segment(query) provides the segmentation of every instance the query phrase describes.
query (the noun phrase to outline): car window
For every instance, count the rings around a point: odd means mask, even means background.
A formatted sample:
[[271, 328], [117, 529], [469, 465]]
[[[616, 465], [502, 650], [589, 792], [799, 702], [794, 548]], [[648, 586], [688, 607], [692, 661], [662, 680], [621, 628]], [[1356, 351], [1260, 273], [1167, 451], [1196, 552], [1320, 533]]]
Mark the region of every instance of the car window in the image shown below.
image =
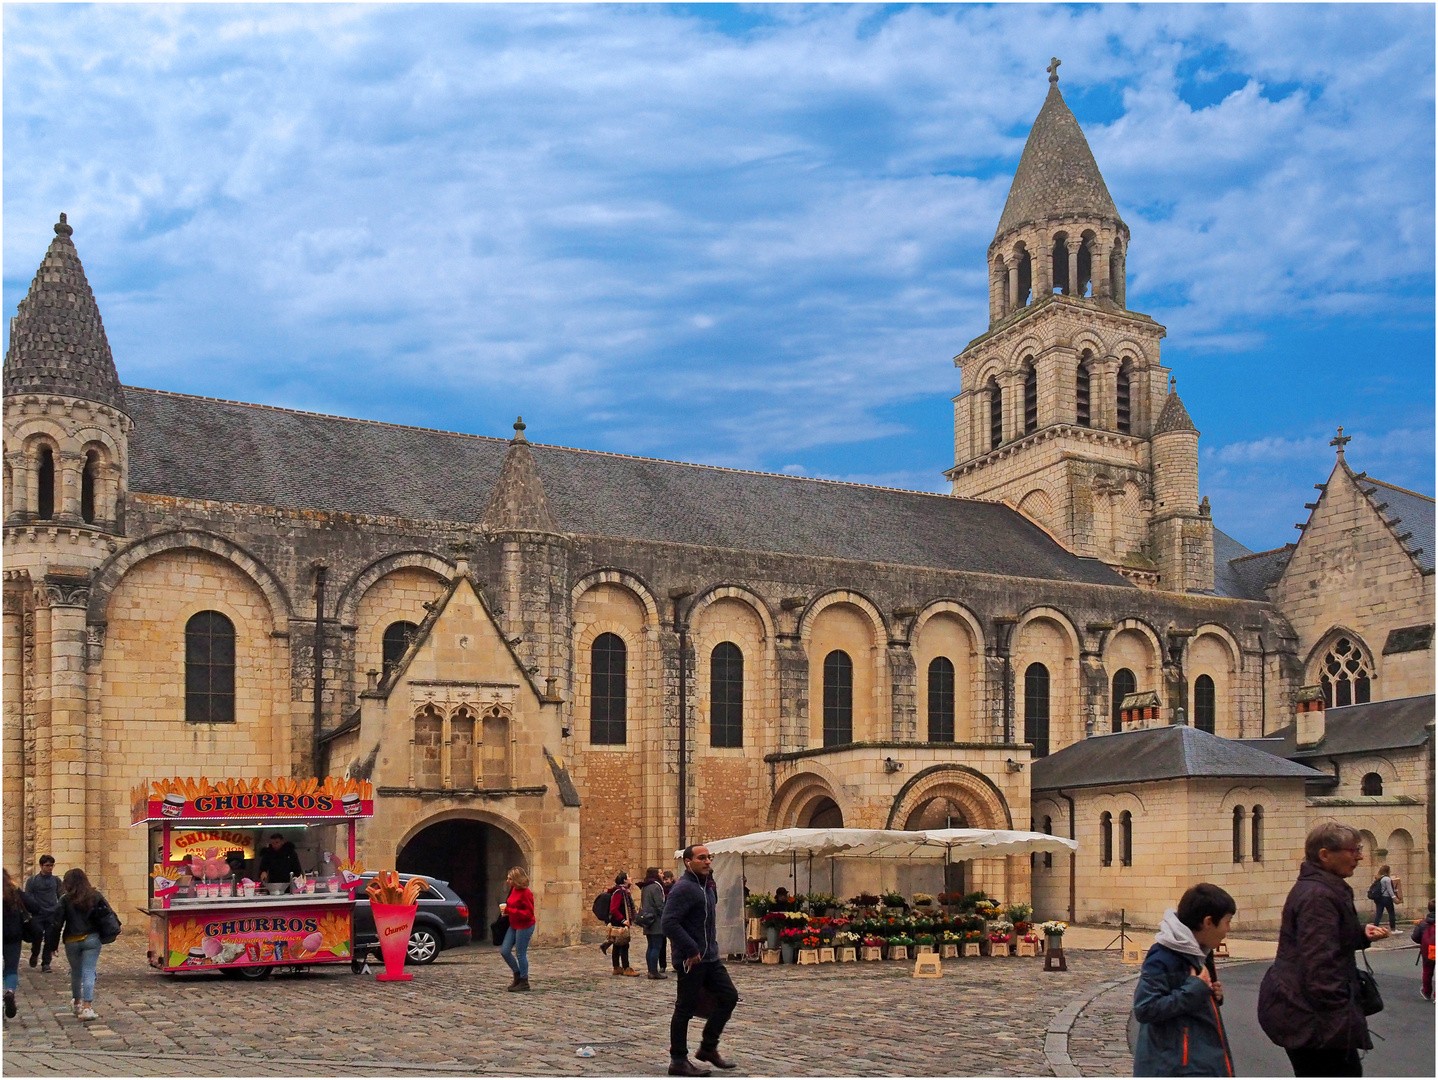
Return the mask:
[[433, 887], [427, 886], [419, 898], [425, 900], [442, 900], [447, 899]]

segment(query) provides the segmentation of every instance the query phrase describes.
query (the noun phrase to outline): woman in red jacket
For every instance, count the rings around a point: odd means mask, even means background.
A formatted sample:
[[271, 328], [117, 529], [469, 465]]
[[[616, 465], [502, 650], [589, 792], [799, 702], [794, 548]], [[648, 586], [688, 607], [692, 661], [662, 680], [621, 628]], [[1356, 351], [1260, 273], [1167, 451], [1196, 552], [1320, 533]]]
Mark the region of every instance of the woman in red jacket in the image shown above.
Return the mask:
[[513, 973], [513, 980], [507, 991], [529, 991], [527, 949], [536, 924], [534, 900], [527, 873], [521, 867], [513, 867], [505, 878], [510, 890], [507, 901], [501, 905], [501, 912], [507, 916], [509, 924], [500, 949], [501, 955]]

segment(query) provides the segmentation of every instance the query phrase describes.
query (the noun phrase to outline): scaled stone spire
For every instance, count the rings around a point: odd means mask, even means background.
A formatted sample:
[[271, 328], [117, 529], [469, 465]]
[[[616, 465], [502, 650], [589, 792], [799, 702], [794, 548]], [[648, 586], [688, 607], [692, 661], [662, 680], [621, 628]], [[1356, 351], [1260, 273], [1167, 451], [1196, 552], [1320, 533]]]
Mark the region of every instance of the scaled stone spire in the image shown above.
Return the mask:
[[511, 440], [500, 474], [481, 522], [481, 528], [488, 533], [523, 531], [558, 533], [559, 529], [548, 506], [547, 499], [529, 444], [523, 433], [526, 427], [520, 416], [514, 424], [515, 435]]
[[125, 409], [124, 396], [98, 308], [71, 237], [73, 231], [63, 212], [54, 228], [56, 235], [11, 323], [10, 341], [4, 364], [3, 391], [6, 396], [31, 393], [64, 395]]
[[997, 238], [1021, 226], [1056, 218], [1092, 218], [1122, 223], [1085, 136], [1057, 87], [1057, 60], [1050, 67], [1050, 91], [1031, 129], [995, 234]]
[[1171, 432], [1188, 431], [1196, 432], [1196, 427], [1178, 395], [1175, 387], [1171, 389], [1153, 429], [1153, 434], [1157, 435]]

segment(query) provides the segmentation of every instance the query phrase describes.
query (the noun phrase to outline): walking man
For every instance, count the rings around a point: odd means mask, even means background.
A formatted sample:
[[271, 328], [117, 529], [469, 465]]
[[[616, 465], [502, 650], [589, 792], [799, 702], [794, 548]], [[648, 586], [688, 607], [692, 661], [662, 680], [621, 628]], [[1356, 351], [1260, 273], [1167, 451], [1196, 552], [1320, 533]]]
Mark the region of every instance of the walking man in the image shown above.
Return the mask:
[[38, 932], [32, 945], [29, 961], [31, 967], [35, 967], [38, 960], [41, 972], [50, 972], [53, 954], [58, 950], [61, 927], [59, 893], [61, 879], [54, 874], [55, 860], [52, 855], [46, 854], [39, 859], [39, 871], [27, 880], [23, 890], [33, 912]]
[[709, 996], [708, 1013], [696, 1057], [721, 1069], [733, 1069], [735, 1064], [721, 1055], [717, 1045], [739, 997], [720, 955], [717, 940], [717, 888], [711, 875], [711, 855], [704, 845], [692, 845], [683, 851], [686, 870], [669, 894], [661, 920], [662, 929], [671, 942], [678, 984], [675, 1006], [671, 1022], [669, 1076], [708, 1076], [712, 1071], [694, 1064], [688, 1057], [687, 1025], [699, 1009], [701, 992]]

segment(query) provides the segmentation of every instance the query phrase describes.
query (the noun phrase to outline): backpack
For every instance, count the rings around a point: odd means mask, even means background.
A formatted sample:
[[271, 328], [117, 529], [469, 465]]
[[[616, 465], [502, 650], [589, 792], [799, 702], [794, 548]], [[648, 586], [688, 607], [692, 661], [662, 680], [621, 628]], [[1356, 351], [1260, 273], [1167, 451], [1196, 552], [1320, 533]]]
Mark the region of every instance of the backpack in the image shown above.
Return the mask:
[[100, 937], [101, 945], [112, 944], [120, 935], [122, 927], [120, 920], [104, 897], [100, 896], [97, 900], [92, 911], [92, 923]]
[[1383, 898], [1381, 878], [1376, 878], [1370, 886], [1367, 892], [1368, 899], [1376, 902]]
[[612, 888], [602, 892], [595, 897], [592, 907], [593, 915], [601, 922], [607, 924], [609, 920], [612, 896], [614, 890]]

